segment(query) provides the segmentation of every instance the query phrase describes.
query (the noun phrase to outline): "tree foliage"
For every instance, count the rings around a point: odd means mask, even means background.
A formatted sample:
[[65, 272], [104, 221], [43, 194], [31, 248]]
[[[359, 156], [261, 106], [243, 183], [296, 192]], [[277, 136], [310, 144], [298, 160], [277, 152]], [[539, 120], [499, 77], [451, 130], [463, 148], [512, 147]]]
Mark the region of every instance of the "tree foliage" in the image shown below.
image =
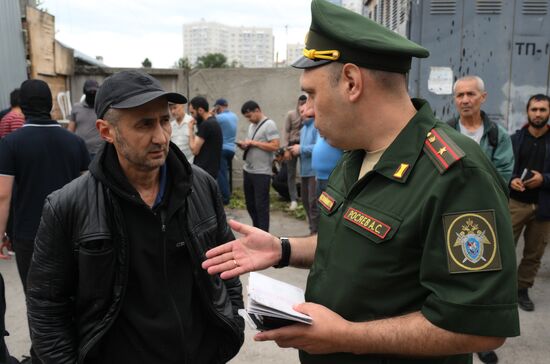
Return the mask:
[[228, 66], [227, 61], [227, 57], [221, 53], [210, 53], [205, 55], [198, 58], [196, 64], [196, 68], [227, 68]]
[[147, 58], [146, 57], [142, 63], [142, 66], [145, 68], [151, 68], [152, 66], [152, 62]]
[[189, 59], [186, 57], [181, 57], [174, 63], [173, 68], [183, 69], [187, 70], [191, 69], [191, 65]]

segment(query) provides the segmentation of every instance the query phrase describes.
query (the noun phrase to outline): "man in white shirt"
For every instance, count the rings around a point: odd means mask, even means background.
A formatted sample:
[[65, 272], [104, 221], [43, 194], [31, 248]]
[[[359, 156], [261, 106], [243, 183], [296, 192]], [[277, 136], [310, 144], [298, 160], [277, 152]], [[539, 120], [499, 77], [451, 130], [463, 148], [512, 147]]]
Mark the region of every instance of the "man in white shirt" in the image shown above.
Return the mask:
[[173, 118], [171, 121], [171, 126], [172, 130], [171, 141], [179, 147], [179, 148], [184, 154], [188, 161], [192, 164], [194, 159], [194, 156], [189, 146], [189, 129], [188, 125], [192, 118], [190, 115], [185, 112], [183, 104], [170, 104], [169, 107], [170, 113]]

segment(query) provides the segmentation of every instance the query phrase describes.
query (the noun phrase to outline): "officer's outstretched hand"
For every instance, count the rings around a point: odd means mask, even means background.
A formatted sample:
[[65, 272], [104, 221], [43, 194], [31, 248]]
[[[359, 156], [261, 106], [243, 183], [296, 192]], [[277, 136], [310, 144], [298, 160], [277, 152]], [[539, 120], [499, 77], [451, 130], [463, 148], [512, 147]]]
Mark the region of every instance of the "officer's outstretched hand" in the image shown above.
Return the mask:
[[219, 273], [222, 279], [227, 279], [235, 277], [248, 272], [262, 270], [274, 265], [280, 261], [281, 257], [281, 244], [279, 239], [272, 235], [260, 229], [237, 222], [233, 220], [229, 220], [229, 226], [235, 231], [243, 235], [235, 240], [229, 242], [212, 249], [206, 252], [207, 259], [202, 264], [203, 269], [207, 270], [209, 274], [213, 275]]
[[301, 324], [296, 324], [277, 329], [260, 332], [254, 336], [254, 341], [275, 341], [279, 347], [286, 348], [291, 347], [305, 351], [311, 354], [324, 354], [338, 352], [346, 352], [350, 349], [347, 347], [351, 329], [353, 324], [334, 312], [323, 306], [316, 304], [307, 302], [294, 306], [294, 309], [311, 317], [313, 321], [311, 325]]

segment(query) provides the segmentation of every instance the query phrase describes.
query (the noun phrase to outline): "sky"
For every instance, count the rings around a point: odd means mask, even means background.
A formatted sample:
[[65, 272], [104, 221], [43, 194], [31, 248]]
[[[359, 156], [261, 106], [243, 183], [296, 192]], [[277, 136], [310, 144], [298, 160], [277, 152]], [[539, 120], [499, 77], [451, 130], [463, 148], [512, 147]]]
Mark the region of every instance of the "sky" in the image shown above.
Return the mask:
[[66, 45], [90, 56], [102, 56], [105, 64], [112, 67], [140, 67], [143, 60], [147, 57], [155, 68], [170, 68], [183, 54], [183, 24], [202, 20], [218, 22], [234, 26], [272, 27], [275, 40], [275, 52], [279, 52], [279, 60], [286, 58], [286, 43], [303, 43], [310, 21], [310, 0], [280, 0], [276, 1], [260, 0], [109, 0], [42, 0], [41, 8], [55, 16], [56, 39]]

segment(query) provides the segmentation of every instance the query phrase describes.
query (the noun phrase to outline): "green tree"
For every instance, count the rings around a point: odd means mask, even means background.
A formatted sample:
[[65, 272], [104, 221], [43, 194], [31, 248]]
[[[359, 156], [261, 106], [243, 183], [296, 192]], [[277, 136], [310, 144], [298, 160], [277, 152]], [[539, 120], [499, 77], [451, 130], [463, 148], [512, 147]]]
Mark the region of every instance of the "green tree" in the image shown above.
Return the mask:
[[244, 66], [237, 61], [238, 60], [233, 60], [231, 63], [230, 67], [233, 68], [241, 68]]
[[142, 66], [145, 68], [151, 68], [152, 66], [152, 62], [147, 58], [146, 57], [142, 63]]
[[198, 58], [196, 64], [196, 68], [224, 68], [228, 67], [227, 60], [226, 56], [220, 53], [210, 53], [205, 55]]
[[176, 68], [188, 70], [191, 69], [191, 65], [189, 59], [186, 57], [181, 57], [174, 63], [173, 68]]

